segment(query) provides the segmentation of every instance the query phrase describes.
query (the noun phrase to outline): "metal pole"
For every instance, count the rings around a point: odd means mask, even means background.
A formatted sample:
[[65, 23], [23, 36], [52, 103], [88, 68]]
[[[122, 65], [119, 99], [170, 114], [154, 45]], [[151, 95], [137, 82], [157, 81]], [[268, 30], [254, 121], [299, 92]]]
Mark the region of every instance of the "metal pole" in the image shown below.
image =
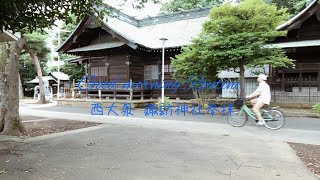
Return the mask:
[[[57, 96], [58, 100], [59, 99], [60, 93], [60, 80], [58, 76], [58, 83]], [[60, 28], [59, 26], [58, 33], [58, 47], [60, 47]], [[60, 55], [58, 52], [58, 72], [60, 72]]]
[[166, 38], [162, 38], [160, 39], [162, 42], [162, 84], [161, 91], [162, 89], [161, 95], [162, 99], [161, 100], [163, 106], [164, 104], [164, 62], [165, 54], [164, 49], [165, 51], [164, 46], [167, 39]]
[[[58, 52], [58, 72], [60, 72], [60, 55]], [[60, 47], [60, 28], [59, 26], [58, 35], [58, 47]]]
[[162, 104], [164, 104], [164, 54], [165, 56], [164, 51], [164, 47], [163, 45], [162, 52]]

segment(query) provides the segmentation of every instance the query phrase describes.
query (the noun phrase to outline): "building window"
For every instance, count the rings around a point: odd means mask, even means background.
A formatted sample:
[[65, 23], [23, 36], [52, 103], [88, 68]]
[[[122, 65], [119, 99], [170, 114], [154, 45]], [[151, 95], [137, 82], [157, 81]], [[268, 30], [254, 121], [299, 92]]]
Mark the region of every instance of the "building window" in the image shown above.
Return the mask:
[[107, 67], [91, 67], [91, 75], [100, 76], [107, 76]]
[[166, 73], [170, 73], [174, 72], [174, 69], [172, 65], [167, 64], [165, 65], [164, 66], [164, 72]]
[[159, 76], [159, 66], [157, 65], [146, 65], [144, 68], [144, 79], [147, 80], [158, 80]]

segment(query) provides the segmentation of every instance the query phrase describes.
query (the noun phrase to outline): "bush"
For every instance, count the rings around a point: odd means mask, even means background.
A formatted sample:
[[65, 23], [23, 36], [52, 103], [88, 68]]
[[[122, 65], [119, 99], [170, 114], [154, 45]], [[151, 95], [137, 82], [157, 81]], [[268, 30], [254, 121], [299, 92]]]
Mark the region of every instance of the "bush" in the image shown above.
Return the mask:
[[205, 109], [206, 109], [210, 106], [208, 104], [204, 104], [203, 107]]
[[313, 107], [312, 105], [313, 108], [312, 109], [316, 111], [319, 115], [320, 113], [320, 103], [315, 104]]
[[[163, 106], [165, 107], [173, 104], [172, 103], [172, 102], [169, 101], [170, 98], [169, 97], [165, 97], [164, 99], [164, 103]], [[158, 106], [156, 107], [160, 107], [162, 104], [162, 100], [160, 99], [156, 105]]]

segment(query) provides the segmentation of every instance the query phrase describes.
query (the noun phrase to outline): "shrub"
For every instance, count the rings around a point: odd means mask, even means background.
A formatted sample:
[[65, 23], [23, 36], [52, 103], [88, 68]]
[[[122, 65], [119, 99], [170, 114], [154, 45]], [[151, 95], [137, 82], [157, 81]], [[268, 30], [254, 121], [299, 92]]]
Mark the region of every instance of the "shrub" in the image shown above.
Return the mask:
[[[169, 101], [170, 98], [169, 97], [165, 97], [164, 99], [164, 103], [163, 106], [165, 107], [173, 104], [172, 103], [172, 102]], [[158, 106], [156, 107], [160, 107], [162, 104], [162, 100], [160, 99], [156, 105]]]
[[318, 103], [312, 106], [313, 111], [314, 109], [319, 115], [320, 113], [320, 103]]
[[204, 104], [203, 107], [205, 109], [206, 109], [210, 106], [208, 104]]

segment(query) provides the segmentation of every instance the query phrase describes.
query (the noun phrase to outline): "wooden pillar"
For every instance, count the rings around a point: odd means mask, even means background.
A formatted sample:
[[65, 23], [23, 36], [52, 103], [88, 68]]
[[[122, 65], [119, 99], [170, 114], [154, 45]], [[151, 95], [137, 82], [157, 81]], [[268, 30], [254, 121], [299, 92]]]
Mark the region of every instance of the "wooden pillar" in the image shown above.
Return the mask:
[[299, 92], [301, 92], [302, 88], [302, 67], [301, 63], [297, 64], [299, 65]]
[[318, 69], [317, 82], [318, 88], [317, 86], [319, 92], [320, 90], [320, 64], [318, 64]]
[[[90, 65], [91, 61], [91, 57], [89, 57], [89, 58], [86, 65], [86, 74], [90, 76], [89, 77], [92, 75], [88, 73], [91, 73], [89, 68], [91, 64]], [[88, 86], [87, 85], [89, 78], [86, 78], [86, 82], [85, 86], [86, 92], [86, 99], [88, 99]]]
[[144, 89], [142, 89], [141, 92], [141, 100], [144, 100]]
[[131, 85], [132, 85], [132, 80], [130, 77], [130, 81], [129, 94], [129, 100], [131, 101], [133, 98], [133, 89]]
[[129, 100], [131, 101], [133, 98], [133, 90], [131, 88], [129, 91]]
[[75, 96], [75, 79], [73, 79], [72, 90], [72, 97], [74, 100]]
[[281, 91], [285, 91], [285, 83], [284, 72], [282, 72], [281, 86]]
[[310, 93], [311, 89], [311, 75], [309, 75], [309, 102], [311, 102], [311, 91]]

